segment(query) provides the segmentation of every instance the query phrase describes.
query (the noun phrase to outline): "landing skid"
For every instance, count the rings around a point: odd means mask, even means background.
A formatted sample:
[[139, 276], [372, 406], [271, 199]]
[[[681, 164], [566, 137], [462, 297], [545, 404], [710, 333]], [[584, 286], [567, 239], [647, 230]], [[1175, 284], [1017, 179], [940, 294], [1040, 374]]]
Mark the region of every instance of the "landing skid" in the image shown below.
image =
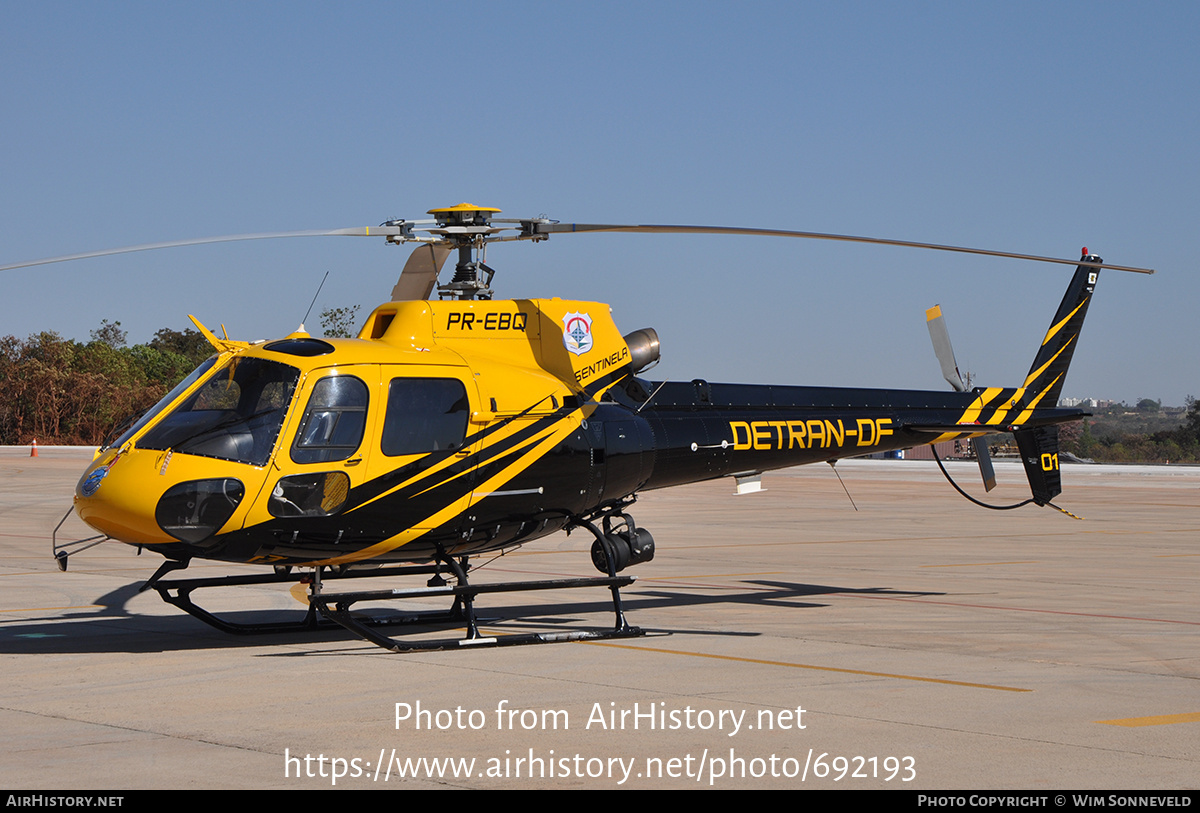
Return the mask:
[[[310, 599], [311, 604], [325, 617], [370, 642], [396, 653], [471, 647], [491, 647], [643, 636], [643, 630], [628, 625], [618, 608], [615, 626], [607, 630], [587, 630], [484, 636], [479, 631], [471, 604], [477, 594], [585, 587], [609, 587], [614, 591], [633, 582], [636, 578], [627, 576], [502, 583], [478, 585], [428, 587], [407, 590], [371, 591], [332, 594], [324, 593]], [[380, 623], [365, 622], [350, 612], [351, 605], [360, 601], [429, 597], [437, 595], [454, 596], [455, 604], [448, 613], [440, 614], [438, 620], [465, 622], [466, 636], [457, 640], [425, 642], [398, 641], [376, 631]], [[429, 615], [400, 619], [399, 624], [432, 620]]]
[[[212, 614], [191, 600], [191, 593], [202, 588], [297, 582], [297, 575], [285, 572], [270, 574], [191, 579], [161, 580], [168, 571], [186, 568], [187, 562], [167, 561], [141, 590], [154, 588], [165, 601], [225, 633], [241, 635], [276, 634], [344, 628], [364, 640], [396, 653], [633, 637], [644, 635], [644, 631], [625, 622], [618, 589], [635, 581], [635, 576], [622, 576], [481, 584], [470, 584], [467, 579], [467, 562], [446, 557], [441, 565], [390, 566], [374, 570], [339, 573], [320, 568], [300, 581], [308, 584], [308, 610], [300, 621], [253, 624], [237, 623]], [[515, 634], [488, 637], [480, 634], [474, 610], [474, 599], [478, 594], [576, 588], [580, 587], [607, 587], [612, 591], [615, 620], [612, 629]], [[350, 612], [356, 602], [419, 598], [426, 599], [436, 596], [453, 597], [450, 610], [421, 612], [395, 618], [373, 618]], [[323, 590], [324, 583], [337, 580], [419, 575], [430, 576], [427, 587], [330, 593]], [[433, 623], [465, 627], [465, 638], [429, 641], [398, 641], [378, 631], [380, 627]], [[442, 574], [453, 575], [458, 584], [447, 584]]]

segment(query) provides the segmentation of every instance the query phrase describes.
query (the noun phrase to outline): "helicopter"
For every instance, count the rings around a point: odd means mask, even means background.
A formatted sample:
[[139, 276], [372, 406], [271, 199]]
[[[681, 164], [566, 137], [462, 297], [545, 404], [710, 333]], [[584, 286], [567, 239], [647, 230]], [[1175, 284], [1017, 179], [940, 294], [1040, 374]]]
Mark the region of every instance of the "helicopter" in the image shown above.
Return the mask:
[[[1061, 488], [1057, 427], [1088, 413], [1056, 405], [1101, 269], [1153, 273], [1152, 269], [1111, 265], [1084, 248], [1078, 261], [907, 241], [755, 228], [560, 223], [546, 218], [500, 219], [498, 209], [465, 204], [430, 210], [431, 220], [390, 220], [378, 227], [239, 235], [143, 245], [33, 261], [3, 268], [210, 242], [317, 235], [380, 236], [393, 244], [416, 243], [388, 300], [373, 310], [355, 338], [318, 338], [301, 329], [279, 339], [252, 343], [219, 336], [191, 317], [215, 352], [150, 409], [99, 448], [76, 486], [73, 504], [52, 536], [52, 553], [64, 571], [70, 556], [104, 541], [118, 541], [165, 557], [142, 590], [155, 589], [165, 601], [224, 631], [237, 634], [276, 633], [337, 625], [392, 652], [630, 637], [645, 634], [626, 620], [619, 589], [635, 581], [624, 570], [654, 559], [655, 541], [630, 512], [641, 492], [722, 477], [734, 477], [737, 494], [760, 490], [764, 471], [1008, 432], [1015, 437], [1033, 496], [1022, 502], [1051, 507]], [[650, 381], [640, 376], [660, 359], [660, 339], [652, 327], [622, 334], [604, 303], [556, 299], [494, 300], [485, 248], [495, 241], [542, 241], [559, 234], [591, 232], [755, 235], [875, 243], [1075, 265], [1074, 275], [1020, 387], [965, 387], [938, 307], [926, 312], [931, 338], [950, 392]], [[480, 630], [474, 600], [483, 593], [582, 587], [609, 588], [615, 617], [612, 628], [488, 636]], [[591, 560], [600, 577], [496, 583], [471, 582], [472, 559], [513, 549], [563, 530], [591, 534]], [[308, 609], [299, 621], [247, 624], [217, 617], [192, 600], [192, 592], [211, 587], [298, 581], [306, 584]], [[452, 601], [449, 610], [370, 618], [351, 609], [362, 601], [440, 598]], [[445, 621], [466, 629], [463, 638], [436, 641], [398, 640], [381, 631], [388, 625]], [[196, 559], [265, 566], [271, 572], [211, 578], [163, 578]], [[406, 589], [330, 591], [333, 582], [380, 576], [423, 576], [426, 585]], [[57, 536], [72, 511], [100, 535], [62, 542]], [[987, 490], [995, 483], [985, 444], [975, 450]], [[458, 257], [450, 280], [439, 284], [441, 269], [454, 252]]]

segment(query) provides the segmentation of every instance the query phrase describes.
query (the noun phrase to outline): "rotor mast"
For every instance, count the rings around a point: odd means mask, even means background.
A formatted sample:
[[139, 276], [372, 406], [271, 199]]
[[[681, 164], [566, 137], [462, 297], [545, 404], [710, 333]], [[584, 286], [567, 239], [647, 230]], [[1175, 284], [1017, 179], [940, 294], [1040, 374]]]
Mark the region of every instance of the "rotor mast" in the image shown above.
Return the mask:
[[451, 282], [437, 285], [439, 296], [444, 299], [475, 299], [490, 300], [494, 294], [490, 284], [495, 271], [485, 264], [487, 238], [502, 230], [491, 225], [492, 214], [502, 211], [496, 208], [480, 207], [465, 202], [451, 207], [431, 209], [427, 213], [434, 216], [438, 224], [428, 232], [441, 236], [445, 242], [457, 249], [458, 258]]

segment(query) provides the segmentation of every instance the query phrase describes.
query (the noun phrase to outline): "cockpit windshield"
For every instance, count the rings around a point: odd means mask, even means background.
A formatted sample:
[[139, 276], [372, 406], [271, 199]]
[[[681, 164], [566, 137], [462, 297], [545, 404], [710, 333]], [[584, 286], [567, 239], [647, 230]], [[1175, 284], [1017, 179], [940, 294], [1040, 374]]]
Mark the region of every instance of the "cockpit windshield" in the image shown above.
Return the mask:
[[137, 442], [138, 448], [174, 451], [262, 466], [269, 460], [299, 377], [299, 370], [291, 366], [263, 359], [235, 357], [203, 383], [193, 395], [181, 403]]
[[153, 420], [182, 393], [193, 385], [202, 376], [207, 373], [218, 357], [213, 356], [208, 358], [153, 406], [126, 428], [120, 427], [122, 434], [114, 441], [106, 441], [101, 447], [101, 451], [110, 448], [119, 448], [144, 427]]

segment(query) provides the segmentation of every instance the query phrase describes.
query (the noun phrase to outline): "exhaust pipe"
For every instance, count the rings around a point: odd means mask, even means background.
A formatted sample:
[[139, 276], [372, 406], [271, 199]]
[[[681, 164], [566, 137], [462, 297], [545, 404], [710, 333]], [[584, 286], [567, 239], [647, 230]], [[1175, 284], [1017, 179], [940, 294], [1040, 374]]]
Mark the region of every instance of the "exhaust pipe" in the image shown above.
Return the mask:
[[623, 337], [629, 348], [630, 352], [632, 372], [636, 374], [660, 359], [660, 343], [656, 331], [652, 328], [645, 328], [633, 332]]

